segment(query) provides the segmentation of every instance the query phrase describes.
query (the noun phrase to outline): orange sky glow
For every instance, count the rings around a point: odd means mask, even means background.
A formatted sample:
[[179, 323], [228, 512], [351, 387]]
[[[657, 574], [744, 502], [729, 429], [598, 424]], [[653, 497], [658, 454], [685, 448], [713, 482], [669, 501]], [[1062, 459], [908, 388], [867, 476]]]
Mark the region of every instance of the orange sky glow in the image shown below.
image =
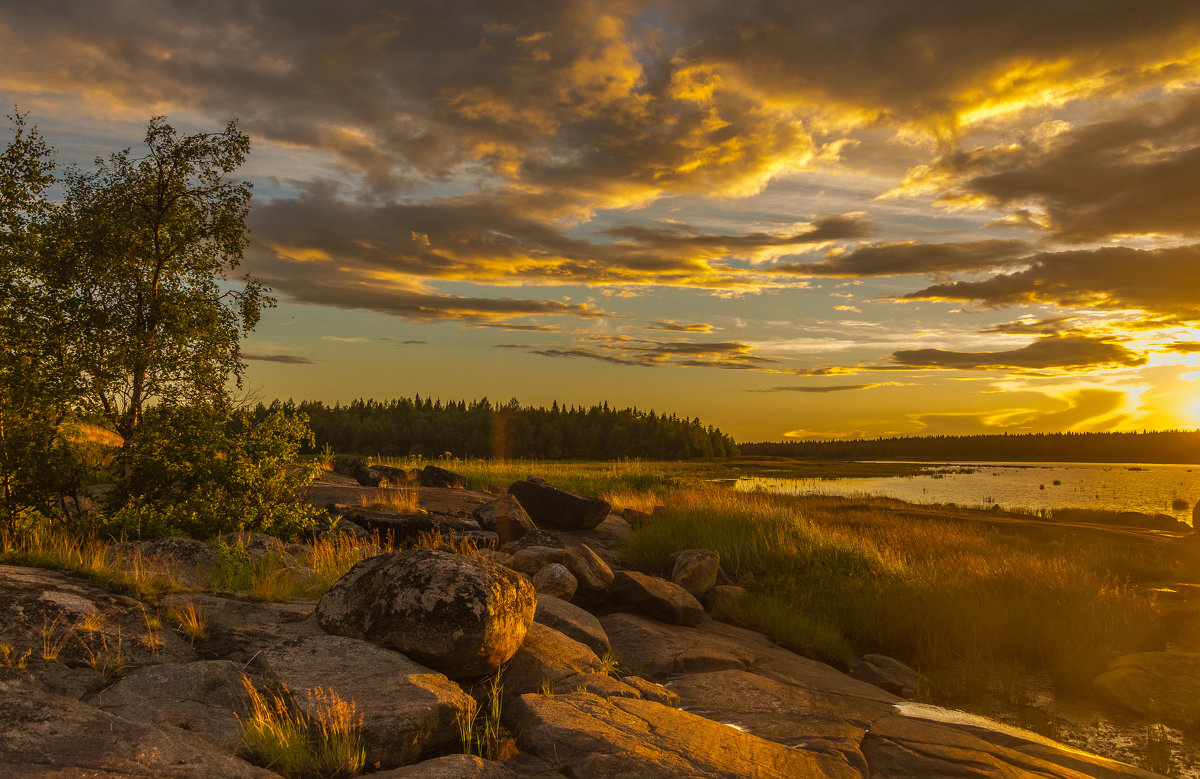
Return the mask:
[[255, 187], [245, 268], [271, 286], [279, 300], [244, 345], [248, 383], [259, 397], [343, 401], [410, 395], [544, 404], [633, 406], [703, 419], [742, 441], [925, 434], [1167, 429], [1200, 427], [1200, 4], [1162, 1], [975, 4], [946, 0], [894, 3], [863, 0], [504, 3], [147, 2], [128, 4], [0, 2], [0, 99], [28, 115], [67, 165], [138, 144], [149, 116], [162, 114], [186, 132], [217, 128], [235, 117], [254, 145], [243, 174]]

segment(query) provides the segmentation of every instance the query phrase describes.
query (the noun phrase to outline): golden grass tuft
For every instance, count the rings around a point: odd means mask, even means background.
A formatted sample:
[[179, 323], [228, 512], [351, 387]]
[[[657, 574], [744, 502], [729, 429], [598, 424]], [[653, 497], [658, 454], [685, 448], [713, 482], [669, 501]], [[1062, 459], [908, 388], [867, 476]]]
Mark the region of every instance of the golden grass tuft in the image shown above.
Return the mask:
[[242, 679], [249, 705], [245, 718], [238, 717], [241, 728], [241, 743], [238, 751], [249, 760], [287, 777], [319, 777], [327, 779], [358, 776], [366, 762], [361, 739], [362, 718], [353, 702], [344, 700], [335, 691], [317, 687], [306, 691], [306, 700], [315, 717], [315, 722], [296, 707], [286, 687], [280, 694], [267, 696], [257, 690], [249, 678], [243, 675]]
[[421, 511], [418, 499], [418, 491], [415, 487], [400, 486], [376, 488], [373, 493], [365, 493], [360, 496], [360, 503], [366, 509], [378, 511], [390, 511], [400, 513], [417, 513]]
[[206, 630], [207, 622], [207, 614], [192, 601], [185, 601], [171, 610], [171, 616], [176, 621], [178, 630], [194, 645], [197, 640], [204, 641], [209, 639], [209, 635]]

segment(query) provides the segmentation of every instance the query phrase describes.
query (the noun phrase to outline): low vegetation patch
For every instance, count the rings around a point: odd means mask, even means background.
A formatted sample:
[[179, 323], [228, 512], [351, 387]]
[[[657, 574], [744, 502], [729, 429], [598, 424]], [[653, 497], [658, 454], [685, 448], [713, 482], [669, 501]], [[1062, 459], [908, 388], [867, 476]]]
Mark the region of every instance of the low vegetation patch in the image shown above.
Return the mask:
[[749, 589], [749, 596], [723, 607], [730, 618], [768, 633], [783, 645], [843, 666], [852, 650], [882, 652], [914, 662], [929, 678], [933, 698], [961, 700], [979, 692], [970, 688], [1005, 672], [1048, 671], [1063, 689], [1083, 690], [1113, 656], [1136, 649], [1151, 632], [1150, 605], [1107, 567], [1112, 552], [1102, 544], [1060, 543], [1049, 547], [978, 524], [907, 512], [897, 504], [873, 500], [749, 493], [707, 486], [677, 490], [666, 499], [666, 510], [634, 534], [628, 554], [635, 562], [665, 570], [667, 555], [680, 548], [707, 547], [719, 550], [723, 563]]

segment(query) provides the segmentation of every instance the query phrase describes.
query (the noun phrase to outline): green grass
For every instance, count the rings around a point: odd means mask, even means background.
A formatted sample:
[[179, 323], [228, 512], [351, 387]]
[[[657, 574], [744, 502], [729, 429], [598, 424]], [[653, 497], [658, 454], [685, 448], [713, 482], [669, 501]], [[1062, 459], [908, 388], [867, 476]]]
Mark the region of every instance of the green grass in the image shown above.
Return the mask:
[[1087, 542], [1063, 543], [1048, 551], [1026, 537], [1004, 534], [981, 523], [946, 520], [899, 510], [894, 502], [817, 496], [802, 497], [739, 492], [709, 485], [678, 490], [666, 498], [667, 511], [633, 535], [628, 554], [635, 562], [665, 571], [667, 555], [678, 549], [701, 547], [718, 549], [724, 566], [751, 592], [748, 597], [726, 606], [726, 617], [768, 633], [783, 645], [842, 666], [853, 652], [879, 651], [913, 663], [930, 678], [932, 695], [940, 699], [973, 698], [982, 691], [973, 688], [1000, 674], [1026, 671], [1049, 672], [1063, 689], [1084, 690], [1114, 655], [1141, 648], [1139, 640], [1152, 634], [1150, 605], [1107, 568], [1113, 550]]

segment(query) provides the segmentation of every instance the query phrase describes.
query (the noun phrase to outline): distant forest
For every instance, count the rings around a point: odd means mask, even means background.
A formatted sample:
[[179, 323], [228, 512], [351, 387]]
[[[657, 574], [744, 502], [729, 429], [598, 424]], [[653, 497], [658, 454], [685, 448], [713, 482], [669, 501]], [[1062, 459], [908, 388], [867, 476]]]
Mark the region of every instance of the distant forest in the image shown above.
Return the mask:
[[749, 456], [779, 456], [814, 459], [881, 460], [918, 460], [1052, 461], [1176, 463], [1200, 463], [1200, 430], [1190, 431], [1129, 432], [903, 437], [860, 440], [766, 442], [739, 445], [741, 454]]
[[361, 400], [330, 406], [318, 401], [276, 401], [267, 407], [260, 404], [255, 414], [263, 418], [273, 409], [307, 413], [315, 438], [314, 452], [328, 445], [335, 453], [392, 456], [420, 455], [436, 456], [449, 452], [458, 457], [485, 457], [551, 459], [617, 459], [622, 458], [681, 459], [737, 456], [738, 450], [732, 438], [711, 426], [703, 426], [699, 420], [631, 409], [611, 409], [606, 403], [588, 408], [559, 406], [556, 401], [550, 408], [521, 406], [515, 398], [502, 406], [486, 400], [444, 402], [418, 396], [385, 401]]

